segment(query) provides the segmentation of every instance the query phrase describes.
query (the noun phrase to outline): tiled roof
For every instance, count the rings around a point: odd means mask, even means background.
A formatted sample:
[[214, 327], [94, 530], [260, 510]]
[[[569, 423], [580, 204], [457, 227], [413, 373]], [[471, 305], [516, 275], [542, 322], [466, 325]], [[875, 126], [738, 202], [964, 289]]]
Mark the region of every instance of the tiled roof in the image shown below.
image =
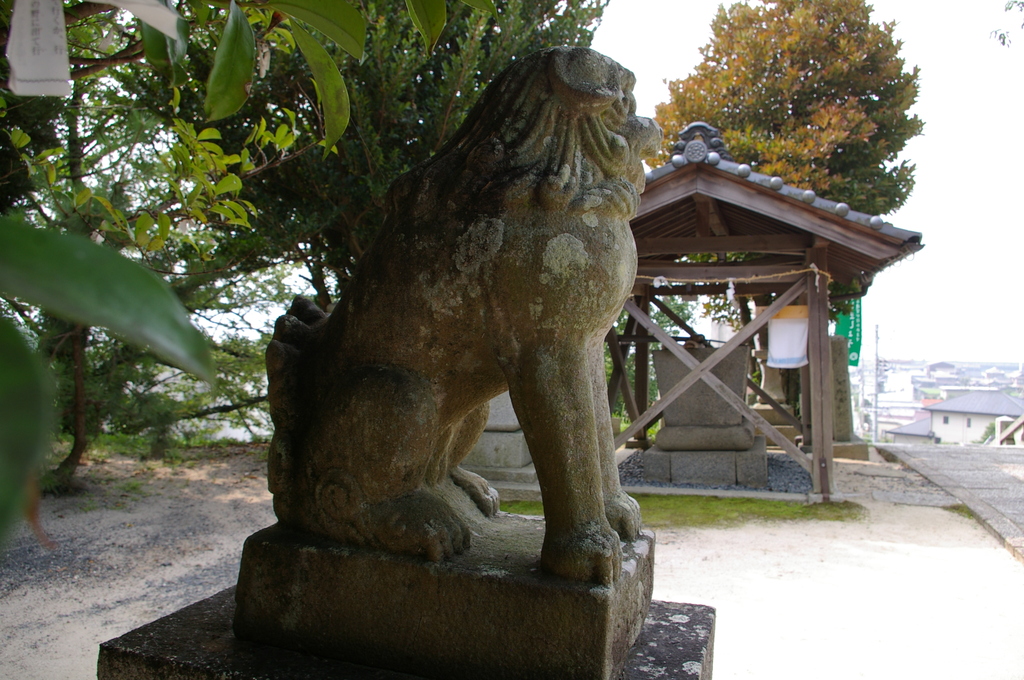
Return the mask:
[[988, 391], [984, 392], [973, 392], [942, 402], [923, 407], [930, 411], [974, 414], [1017, 417], [1024, 415], [1024, 400], [996, 391]]
[[931, 419], [930, 418], [924, 418], [904, 426], [886, 431], [888, 434], [897, 435], [905, 435], [926, 437], [931, 435]]

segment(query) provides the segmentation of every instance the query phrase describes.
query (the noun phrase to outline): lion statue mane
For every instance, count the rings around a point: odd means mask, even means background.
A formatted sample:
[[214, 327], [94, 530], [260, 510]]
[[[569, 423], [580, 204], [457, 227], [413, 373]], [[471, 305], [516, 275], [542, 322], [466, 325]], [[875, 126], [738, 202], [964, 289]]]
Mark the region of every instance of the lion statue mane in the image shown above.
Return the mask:
[[652, 152], [662, 135], [653, 121], [635, 116], [634, 75], [613, 61], [587, 48], [549, 48], [514, 62], [491, 83], [452, 139], [433, 157], [396, 179], [388, 193], [385, 222], [330, 316], [300, 297], [278, 321], [267, 354], [270, 405], [275, 431], [269, 456], [269, 482], [280, 524], [347, 544], [440, 560], [469, 548], [471, 537], [498, 509], [497, 495], [482, 478], [459, 467], [485, 428], [489, 400], [508, 389], [540, 480], [547, 523], [541, 563], [546, 571], [576, 580], [609, 583], [619, 574], [619, 538], [632, 541], [641, 529], [638, 507], [619, 487], [604, 381], [603, 340], [632, 288], [637, 258], [628, 221], [635, 213], [645, 180], [640, 158]]

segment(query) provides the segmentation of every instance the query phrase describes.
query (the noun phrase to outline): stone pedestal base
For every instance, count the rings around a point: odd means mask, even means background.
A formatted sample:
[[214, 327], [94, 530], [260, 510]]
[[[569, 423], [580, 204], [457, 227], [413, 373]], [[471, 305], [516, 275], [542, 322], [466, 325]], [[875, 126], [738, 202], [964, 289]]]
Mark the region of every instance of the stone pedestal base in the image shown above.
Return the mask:
[[341, 546], [274, 526], [251, 536], [245, 543], [237, 591], [234, 631], [242, 639], [366, 665], [445, 680], [490, 678], [496, 680], [606, 680], [618, 677], [642, 625], [651, 597], [655, 537], [647, 531], [633, 544], [623, 544], [622, 571], [613, 586], [596, 586], [545, 575], [538, 566], [544, 531], [544, 520], [501, 513], [474, 537], [472, 547], [461, 555], [440, 563]]
[[[363, 666], [239, 640], [234, 635], [231, 628], [235, 607], [235, 589], [231, 588], [100, 645], [97, 680], [287, 680], [421, 680], [416, 676]], [[715, 611], [712, 607], [654, 601], [651, 605], [642, 633], [631, 650], [622, 676], [623, 680], [710, 680], [712, 675]]]
[[530, 453], [522, 430], [514, 431], [484, 431], [471, 451], [461, 463], [465, 467], [521, 468], [532, 463]]
[[740, 485], [752, 488], [765, 488], [768, 484], [766, 437], [758, 435], [754, 439], [754, 447], [743, 451], [667, 451], [655, 446], [643, 452], [644, 477], [649, 481], [696, 484], [714, 486]]
[[833, 457], [838, 458], [858, 460], [862, 460], [866, 461], [870, 459], [869, 452], [869, 445], [865, 442], [861, 440], [860, 441], [844, 442], [833, 442]]

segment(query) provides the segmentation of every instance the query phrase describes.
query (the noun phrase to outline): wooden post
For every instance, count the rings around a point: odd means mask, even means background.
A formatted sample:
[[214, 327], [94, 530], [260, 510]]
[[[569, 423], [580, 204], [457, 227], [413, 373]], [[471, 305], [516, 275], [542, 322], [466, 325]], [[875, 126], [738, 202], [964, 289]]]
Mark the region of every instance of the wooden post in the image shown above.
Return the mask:
[[[650, 403], [648, 398], [650, 377], [649, 372], [650, 344], [641, 340], [636, 343], [634, 354], [634, 398], [636, 407], [641, 414], [647, 411]], [[651, 285], [645, 285], [643, 294], [635, 298], [637, 306], [646, 314], [650, 313]], [[646, 426], [635, 437], [645, 449], [649, 448], [649, 444]], [[649, 331], [642, 326], [638, 325], [635, 333], [639, 336], [649, 336]]]
[[811, 474], [814, 493], [821, 493], [827, 502], [833, 490], [833, 403], [833, 389], [831, 371], [830, 344], [828, 338], [828, 316], [829, 304], [828, 279], [824, 274], [827, 263], [827, 249], [823, 246], [808, 249], [808, 264], [817, 270], [808, 273], [808, 290], [809, 322], [808, 349], [810, 388], [812, 447], [812, 465]]

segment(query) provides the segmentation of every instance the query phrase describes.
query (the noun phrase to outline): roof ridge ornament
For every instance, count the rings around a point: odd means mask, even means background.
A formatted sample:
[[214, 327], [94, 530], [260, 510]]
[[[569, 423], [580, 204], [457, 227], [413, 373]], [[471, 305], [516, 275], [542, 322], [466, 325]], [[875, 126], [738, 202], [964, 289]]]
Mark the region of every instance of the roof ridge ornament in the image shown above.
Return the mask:
[[726, 148], [724, 142], [718, 129], [702, 121], [697, 121], [686, 126], [678, 135], [680, 141], [674, 144], [672, 151], [672, 162], [677, 168], [688, 163], [706, 162], [712, 165], [717, 165], [720, 160], [735, 161]]

